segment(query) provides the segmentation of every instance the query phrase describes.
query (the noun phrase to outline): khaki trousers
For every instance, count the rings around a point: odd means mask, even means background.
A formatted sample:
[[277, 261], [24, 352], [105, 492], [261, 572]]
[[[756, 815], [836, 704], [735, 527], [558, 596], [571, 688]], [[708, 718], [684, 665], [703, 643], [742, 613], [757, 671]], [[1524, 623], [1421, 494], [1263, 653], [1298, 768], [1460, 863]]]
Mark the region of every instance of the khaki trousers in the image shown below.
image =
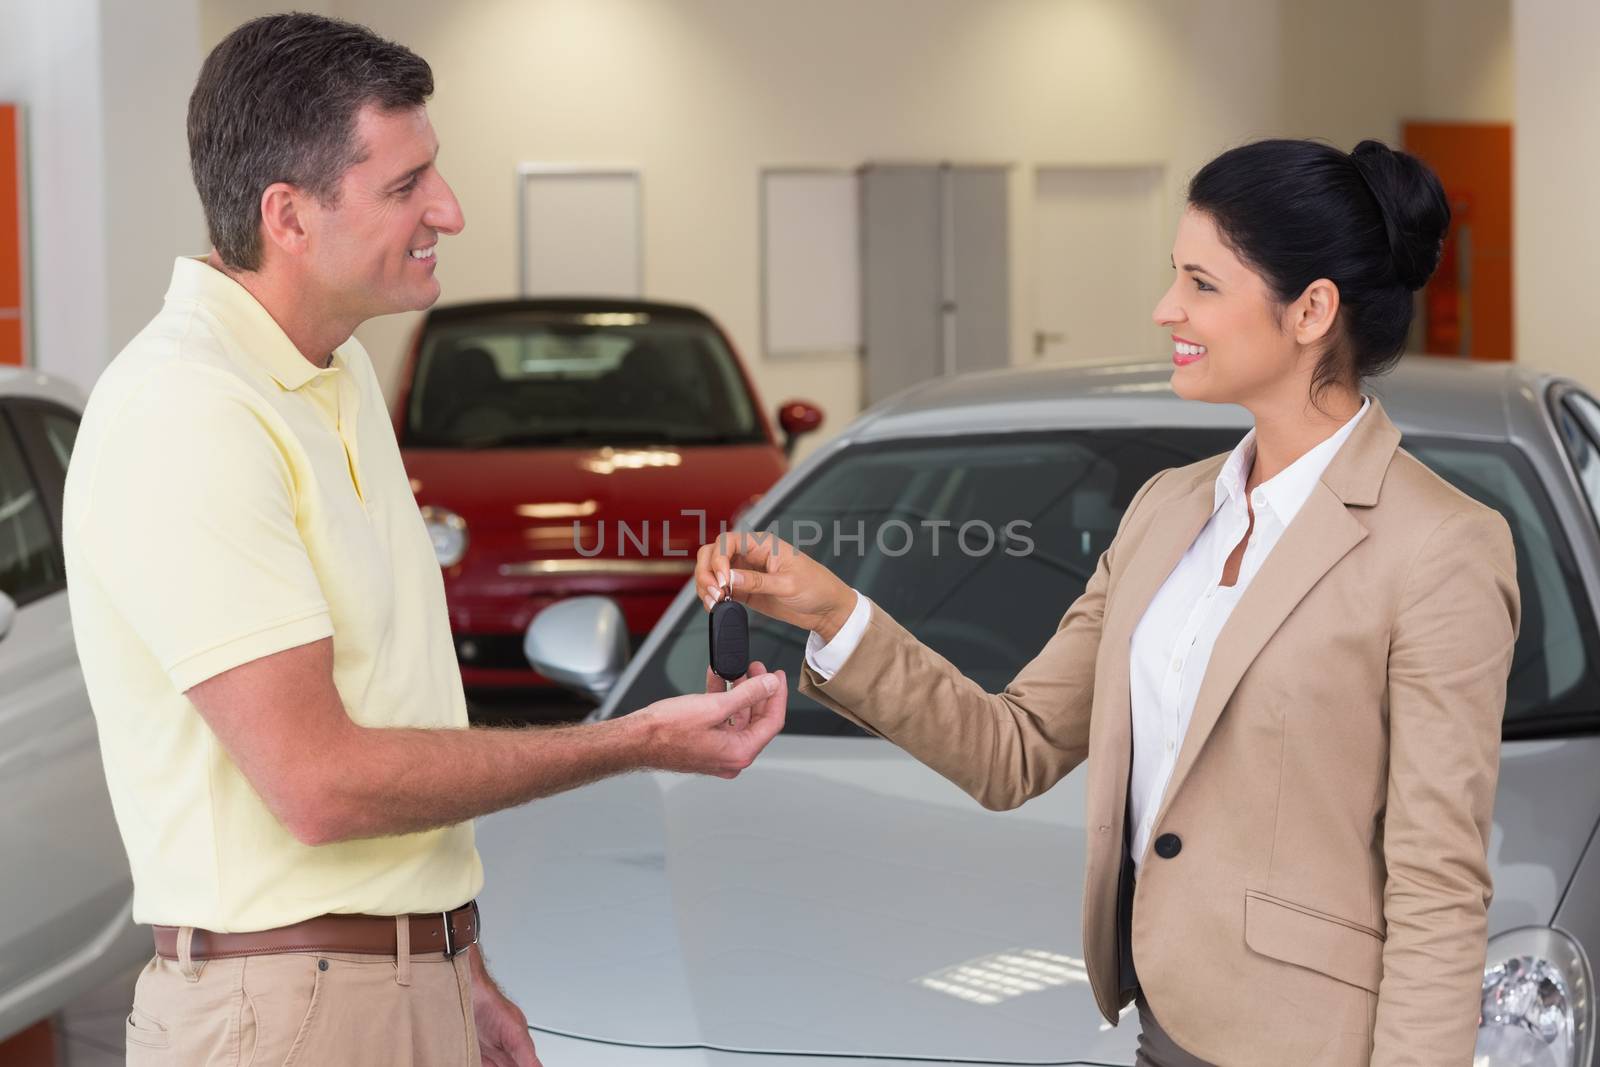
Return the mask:
[[140, 974], [126, 1028], [127, 1067], [481, 1067], [472, 1009], [471, 966], [467, 952], [448, 960], [440, 953], [411, 955], [406, 927], [401, 956], [289, 953], [200, 961], [187, 959], [188, 939], [180, 929], [178, 961], [153, 957]]

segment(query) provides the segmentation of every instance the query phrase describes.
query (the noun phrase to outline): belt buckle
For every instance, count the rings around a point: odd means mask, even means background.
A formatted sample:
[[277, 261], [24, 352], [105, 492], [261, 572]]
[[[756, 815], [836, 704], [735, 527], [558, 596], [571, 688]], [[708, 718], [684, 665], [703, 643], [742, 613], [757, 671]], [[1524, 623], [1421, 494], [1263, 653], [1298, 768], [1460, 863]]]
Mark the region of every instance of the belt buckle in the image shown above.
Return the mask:
[[477, 942], [478, 920], [478, 909], [475, 899], [468, 903], [473, 912], [473, 924], [474, 936], [472, 940], [459, 945], [454, 942], [452, 925], [450, 917], [452, 913], [448, 911], [441, 913], [444, 933], [444, 954], [447, 959], [452, 959]]
[[452, 930], [452, 924], [450, 918], [450, 912], [446, 911], [441, 913], [441, 918], [443, 923], [444, 941], [444, 955], [446, 959], [452, 959], [466, 946], [457, 946], [453, 943]]

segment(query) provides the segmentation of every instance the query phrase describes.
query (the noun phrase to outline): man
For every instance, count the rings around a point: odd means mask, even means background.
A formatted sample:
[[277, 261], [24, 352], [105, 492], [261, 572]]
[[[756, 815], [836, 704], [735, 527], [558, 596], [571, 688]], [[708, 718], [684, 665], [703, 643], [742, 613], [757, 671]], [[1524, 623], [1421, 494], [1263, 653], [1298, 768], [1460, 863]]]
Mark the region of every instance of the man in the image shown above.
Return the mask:
[[429, 65], [408, 50], [347, 23], [299, 14], [262, 18], [239, 27], [207, 57], [189, 105], [191, 165], [214, 247], [208, 257], [177, 261], [164, 307], [101, 376], [84, 417], [66, 486], [65, 529], [71, 611], [114, 806], [135, 879], [134, 919], [154, 925], [157, 953], [140, 975], [127, 1031], [129, 1063], [477, 1064], [538, 1064], [523, 1014], [490, 981], [478, 946], [474, 898], [484, 879], [468, 819], [639, 767], [735, 777], [782, 726], [787, 691], [782, 674], [753, 676], [727, 692], [681, 697], [602, 724], [535, 731], [469, 729], [437, 563], [413, 498], [368, 355], [350, 335], [365, 318], [433, 304], [438, 239], [462, 230], [461, 208], [435, 165], [438, 146], [423, 103], [433, 90]]

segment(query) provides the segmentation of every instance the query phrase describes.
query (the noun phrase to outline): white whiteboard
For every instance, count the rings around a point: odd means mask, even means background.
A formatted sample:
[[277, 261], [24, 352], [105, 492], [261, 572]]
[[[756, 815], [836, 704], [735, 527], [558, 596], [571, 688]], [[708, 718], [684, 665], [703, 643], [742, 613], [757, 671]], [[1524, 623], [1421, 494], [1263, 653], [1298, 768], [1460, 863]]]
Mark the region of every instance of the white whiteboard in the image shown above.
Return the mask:
[[520, 226], [519, 291], [523, 296], [590, 295], [638, 298], [643, 294], [641, 182], [637, 171], [523, 163], [518, 169], [517, 191]]
[[861, 348], [861, 273], [859, 176], [852, 170], [767, 170], [762, 173], [762, 249], [764, 337], [766, 353], [771, 356], [828, 353], [858, 353]]

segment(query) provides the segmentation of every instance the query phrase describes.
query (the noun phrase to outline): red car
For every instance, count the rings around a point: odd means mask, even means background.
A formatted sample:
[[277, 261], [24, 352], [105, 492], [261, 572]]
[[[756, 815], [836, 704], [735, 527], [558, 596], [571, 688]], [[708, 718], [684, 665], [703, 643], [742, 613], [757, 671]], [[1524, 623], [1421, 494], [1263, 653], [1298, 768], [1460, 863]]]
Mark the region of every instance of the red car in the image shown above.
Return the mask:
[[602, 299], [525, 299], [436, 307], [427, 314], [414, 337], [393, 414], [403, 458], [440, 560], [463, 679], [470, 688], [544, 685], [521, 651], [524, 633], [535, 613], [564, 596], [599, 594], [617, 601], [635, 642], [649, 631], [693, 569], [694, 550], [766, 490], [783, 473], [795, 438], [818, 427], [823, 413], [811, 403], [795, 400], [780, 407], [781, 444], [729, 339], [709, 316], [690, 306]]

